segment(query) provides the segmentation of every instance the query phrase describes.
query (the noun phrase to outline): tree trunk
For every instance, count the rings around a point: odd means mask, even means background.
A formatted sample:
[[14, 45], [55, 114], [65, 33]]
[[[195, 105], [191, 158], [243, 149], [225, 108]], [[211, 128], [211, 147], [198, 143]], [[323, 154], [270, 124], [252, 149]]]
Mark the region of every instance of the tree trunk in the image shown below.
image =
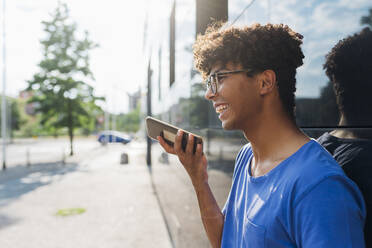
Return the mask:
[[73, 156], [73, 135], [74, 135], [73, 121], [71, 105], [71, 100], [69, 100], [68, 103], [68, 130], [70, 142], [70, 156]]
[[55, 129], [53, 134], [54, 138], [58, 138], [58, 129]]
[[73, 134], [74, 136], [73, 132], [73, 128], [74, 127], [70, 126], [68, 128], [70, 143], [70, 156], [73, 156], [74, 152], [73, 154]]

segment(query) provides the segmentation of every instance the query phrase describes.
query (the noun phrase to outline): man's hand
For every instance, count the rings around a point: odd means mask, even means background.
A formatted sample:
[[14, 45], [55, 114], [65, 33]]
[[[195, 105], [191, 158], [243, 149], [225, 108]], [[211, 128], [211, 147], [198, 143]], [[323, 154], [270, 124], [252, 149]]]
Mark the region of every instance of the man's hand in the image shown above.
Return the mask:
[[160, 144], [166, 152], [177, 155], [180, 161], [186, 170], [189, 175], [194, 186], [196, 188], [203, 185], [203, 184], [207, 183], [208, 179], [207, 170], [207, 160], [205, 156], [202, 151], [202, 144], [197, 144], [195, 155], [193, 152], [194, 142], [194, 136], [191, 134], [188, 135], [188, 139], [187, 144], [185, 151], [182, 150], [181, 144], [183, 135], [183, 131], [179, 130], [176, 137], [175, 142], [173, 147], [167, 144], [162, 137], [158, 136], [157, 138]]
[[173, 147], [167, 144], [162, 137], [158, 136], [157, 139], [166, 152], [177, 155], [190, 177], [196, 193], [199, 205], [202, 222], [213, 248], [221, 247], [221, 240], [224, 221], [224, 217], [218, 205], [208, 184], [207, 165], [207, 160], [202, 151], [202, 145], [198, 143], [195, 154], [193, 153], [194, 139], [193, 135], [189, 133], [186, 149], [185, 151], [182, 150], [181, 143], [183, 135], [183, 131], [178, 131]]

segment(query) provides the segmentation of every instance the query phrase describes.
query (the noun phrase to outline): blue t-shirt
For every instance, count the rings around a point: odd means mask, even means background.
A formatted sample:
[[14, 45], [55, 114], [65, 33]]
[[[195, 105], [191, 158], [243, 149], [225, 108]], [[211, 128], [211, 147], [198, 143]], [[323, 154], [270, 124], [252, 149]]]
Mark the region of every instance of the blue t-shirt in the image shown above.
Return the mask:
[[225, 218], [221, 247], [228, 248], [242, 247], [255, 248], [304, 247], [302, 248], [364, 247], [363, 227], [366, 212], [363, 198], [357, 186], [348, 178], [344, 174], [341, 168], [328, 152], [315, 141], [311, 140], [269, 172], [263, 176], [253, 177], [249, 173], [251, 160], [253, 156], [250, 144], [244, 146], [237, 156], [231, 191], [223, 211]]

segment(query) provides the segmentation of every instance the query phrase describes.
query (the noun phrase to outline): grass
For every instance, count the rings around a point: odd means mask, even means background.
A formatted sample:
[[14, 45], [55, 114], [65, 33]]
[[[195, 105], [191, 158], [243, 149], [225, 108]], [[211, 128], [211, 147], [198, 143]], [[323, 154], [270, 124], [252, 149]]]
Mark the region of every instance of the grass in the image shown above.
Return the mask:
[[61, 209], [57, 211], [56, 215], [59, 216], [65, 217], [75, 215], [83, 214], [83, 213], [87, 211], [83, 208], [69, 208], [65, 209]]

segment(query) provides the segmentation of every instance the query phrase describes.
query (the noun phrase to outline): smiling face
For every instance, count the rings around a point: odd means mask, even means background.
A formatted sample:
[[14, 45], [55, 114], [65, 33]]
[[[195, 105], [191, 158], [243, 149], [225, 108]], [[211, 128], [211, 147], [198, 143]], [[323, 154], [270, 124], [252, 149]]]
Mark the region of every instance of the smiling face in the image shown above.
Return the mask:
[[[235, 73], [223, 75], [218, 78], [218, 86], [216, 94], [213, 94], [210, 89], [205, 93], [205, 98], [212, 101], [215, 109], [222, 123], [222, 127], [226, 130], [244, 130], [247, 128], [253, 127], [259, 123], [259, 118], [262, 108], [262, 98], [259, 92], [259, 74], [254, 76], [249, 76], [244, 72], [238, 72], [240, 73]], [[243, 68], [239, 65], [235, 65], [229, 62], [226, 66], [217, 65], [212, 67], [211, 74], [218, 72], [222, 72], [246, 69], [250, 68]]]

